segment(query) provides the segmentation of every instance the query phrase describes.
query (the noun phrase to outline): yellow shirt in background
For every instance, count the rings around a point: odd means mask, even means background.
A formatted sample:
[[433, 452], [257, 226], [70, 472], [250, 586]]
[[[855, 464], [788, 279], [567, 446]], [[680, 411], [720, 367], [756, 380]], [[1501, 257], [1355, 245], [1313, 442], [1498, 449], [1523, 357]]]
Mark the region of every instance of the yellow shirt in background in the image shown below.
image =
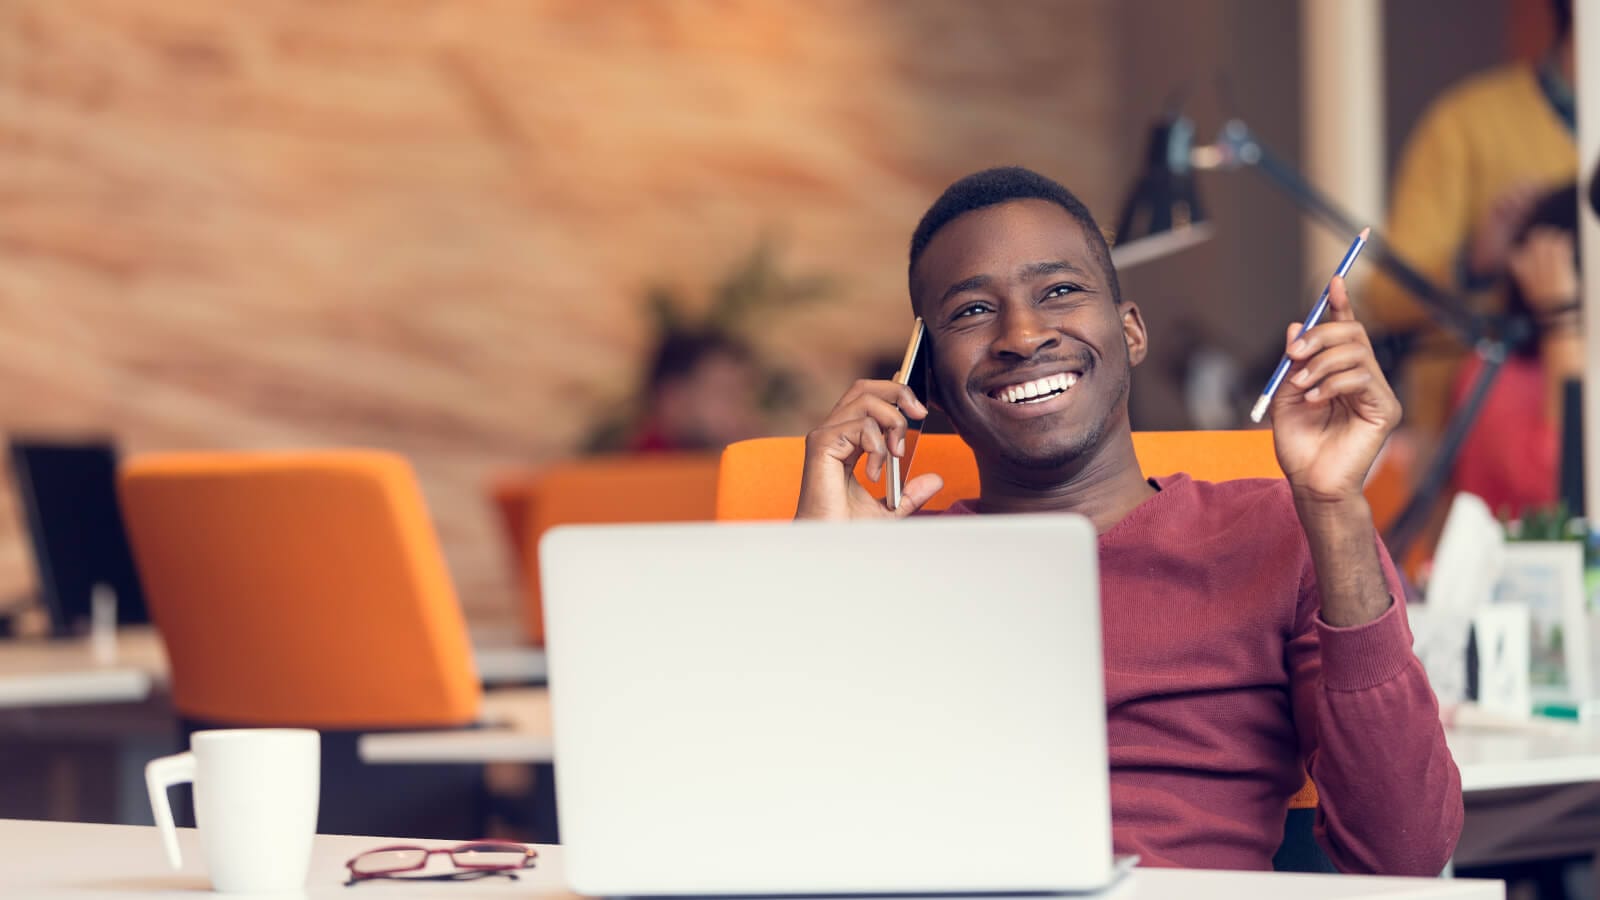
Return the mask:
[[[1393, 181], [1385, 239], [1395, 252], [1441, 288], [1469, 297], [1478, 312], [1502, 310], [1505, 296], [1498, 286], [1474, 293], [1463, 281], [1462, 261], [1472, 233], [1494, 203], [1507, 190], [1529, 182], [1555, 188], [1576, 178], [1578, 167], [1575, 137], [1551, 105], [1533, 65], [1514, 64], [1487, 71], [1456, 85], [1432, 103], [1408, 139]], [[1456, 371], [1468, 349], [1446, 340], [1427, 340], [1428, 348], [1405, 363], [1401, 392], [1407, 423], [1431, 435], [1441, 430], [1451, 410], [1451, 393]], [[1401, 331], [1422, 327], [1426, 335], [1442, 334], [1411, 294], [1386, 276], [1376, 274], [1357, 295], [1366, 321], [1377, 331]]]

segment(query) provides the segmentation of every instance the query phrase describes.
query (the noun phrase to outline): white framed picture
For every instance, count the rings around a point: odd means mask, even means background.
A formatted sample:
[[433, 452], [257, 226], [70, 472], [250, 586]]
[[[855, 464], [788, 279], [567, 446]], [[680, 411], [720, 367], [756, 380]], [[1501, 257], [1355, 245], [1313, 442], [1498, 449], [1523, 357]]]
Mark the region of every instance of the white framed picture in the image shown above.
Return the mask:
[[1593, 688], [1590, 671], [1590, 630], [1584, 581], [1583, 544], [1574, 541], [1514, 542], [1506, 543], [1504, 565], [1495, 594], [1495, 603], [1515, 603], [1528, 607], [1530, 630], [1530, 682], [1535, 702], [1560, 701], [1581, 702], [1591, 699]]

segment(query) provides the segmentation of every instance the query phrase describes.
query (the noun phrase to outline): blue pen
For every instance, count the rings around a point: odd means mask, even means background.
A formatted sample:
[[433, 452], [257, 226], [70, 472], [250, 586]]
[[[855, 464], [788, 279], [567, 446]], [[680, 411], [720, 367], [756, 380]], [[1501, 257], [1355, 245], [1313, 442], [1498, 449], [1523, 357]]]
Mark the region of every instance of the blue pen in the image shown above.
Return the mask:
[[[1250, 417], [1252, 422], [1259, 423], [1264, 416], [1272, 399], [1290, 369], [1292, 362], [1289, 356], [1285, 353], [1252, 410]], [[1366, 243], [1370, 234], [1370, 228], [1364, 228], [1357, 236], [1339, 264], [1334, 277], [1339, 278], [1345, 277]], [[1331, 282], [1323, 291], [1304, 322], [1301, 335], [1310, 330], [1319, 323], [1327, 308], [1331, 286]]]

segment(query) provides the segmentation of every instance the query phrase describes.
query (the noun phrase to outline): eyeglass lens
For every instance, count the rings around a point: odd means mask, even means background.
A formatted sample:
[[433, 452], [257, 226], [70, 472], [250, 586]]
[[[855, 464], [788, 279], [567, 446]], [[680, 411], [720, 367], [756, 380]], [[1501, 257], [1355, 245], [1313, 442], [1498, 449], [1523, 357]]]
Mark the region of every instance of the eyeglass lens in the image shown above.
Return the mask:
[[429, 856], [435, 854], [445, 855], [456, 868], [477, 871], [509, 870], [523, 868], [532, 863], [533, 855], [524, 845], [496, 842], [475, 842], [446, 849], [429, 850], [421, 847], [395, 847], [381, 848], [363, 853], [350, 861], [349, 866], [354, 874], [366, 876], [376, 876], [416, 871], [424, 868]]
[[522, 868], [530, 858], [528, 851], [522, 845], [498, 843], [475, 843], [453, 848], [449, 854], [452, 861], [459, 868], [482, 869]]

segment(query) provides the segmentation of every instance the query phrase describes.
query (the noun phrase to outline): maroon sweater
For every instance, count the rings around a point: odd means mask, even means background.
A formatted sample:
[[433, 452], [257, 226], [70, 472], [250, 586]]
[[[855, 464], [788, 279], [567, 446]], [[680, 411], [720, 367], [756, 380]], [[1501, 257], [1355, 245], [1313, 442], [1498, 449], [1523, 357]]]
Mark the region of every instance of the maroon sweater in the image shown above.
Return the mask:
[[[1320, 620], [1316, 574], [1286, 481], [1263, 479], [1210, 483], [1179, 475], [1155, 479], [1160, 491], [1099, 537], [1113, 829], [1116, 852], [1139, 854], [1146, 865], [1267, 870], [1282, 838], [1287, 803], [1310, 772], [1320, 794], [1316, 832], [1325, 851], [1342, 871], [1436, 876], [1453, 852], [1464, 819], [1459, 773], [1446, 745], [1434, 695], [1415, 655], [1402, 601], [1370, 624], [1335, 629]], [[1381, 552], [1385, 576], [1395, 599], [1404, 595], [1388, 553]], [[975, 513], [975, 501], [960, 501], [949, 513]]]

